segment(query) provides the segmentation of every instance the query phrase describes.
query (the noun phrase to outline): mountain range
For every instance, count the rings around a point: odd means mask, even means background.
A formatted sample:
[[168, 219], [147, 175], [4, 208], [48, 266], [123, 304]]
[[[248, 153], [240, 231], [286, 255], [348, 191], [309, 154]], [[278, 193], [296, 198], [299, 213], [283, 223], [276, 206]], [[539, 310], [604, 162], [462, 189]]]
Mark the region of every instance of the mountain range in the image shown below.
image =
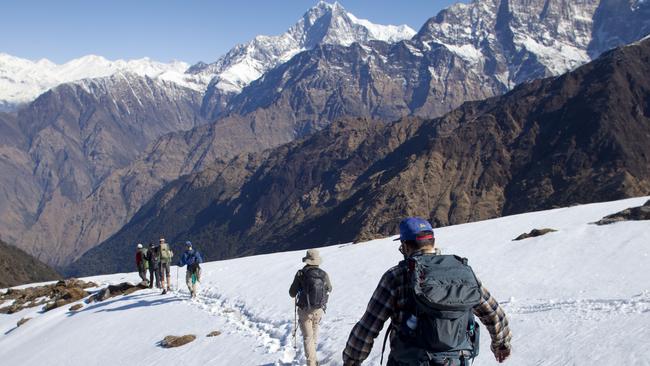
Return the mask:
[[440, 118], [427, 120], [411, 116], [389, 124], [361, 118], [342, 120], [305, 138], [262, 153], [241, 155], [228, 162], [182, 178], [162, 189], [116, 234], [102, 244], [92, 249], [71, 266], [71, 274], [110, 273], [128, 270], [130, 264], [122, 261], [133, 248], [123, 244], [141, 240], [155, 241], [157, 233], [164, 233], [173, 243], [188, 240], [200, 243], [208, 258], [217, 259], [370, 239], [396, 233], [400, 217], [415, 215], [430, 218], [438, 227], [584, 202], [602, 201], [650, 194], [650, 89], [650, 38], [638, 43], [608, 52], [596, 60], [564, 75], [521, 84], [505, 95], [468, 103]]
[[[36, 115], [40, 98], [15, 112], [0, 115], [0, 126], [30, 144], [4, 144], [0, 168], [13, 174], [5, 176], [4, 197], [0, 204], [0, 229], [21, 247], [60, 268], [118, 231], [164, 186], [185, 174], [214, 171], [241, 153], [257, 152], [309, 136], [340, 119], [353, 120], [357, 117], [379, 121], [380, 126], [410, 115], [413, 124], [443, 115], [470, 100], [480, 100], [503, 94], [516, 85], [565, 72], [593, 59], [611, 47], [632, 42], [650, 33], [650, 6], [644, 1], [610, 0], [580, 2], [552, 1], [477, 0], [467, 4], [456, 4], [428, 20], [416, 34], [405, 27], [377, 26], [348, 14], [340, 4], [318, 3], [285, 34], [275, 37], [258, 37], [246, 44], [240, 45], [212, 64], [199, 63], [185, 70], [179, 79], [194, 83], [180, 86], [161, 77], [119, 72], [131, 81], [115, 88], [127, 91], [130, 84], [161, 85], [171, 97], [145, 101], [139, 93], [134, 104], [174, 106], [159, 114], [147, 108], [133, 120], [111, 111], [110, 116], [118, 126], [134, 126], [146, 121], [164, 126], [113, 150], [104, 147], [93, 153], [94, 134], [104, 130], [104, 141], [121, 138], [117, 128], [105, 130], [95, 123], [91, 134], [83, 121], [73, 112], [69, 128], [57, 129], [63, 135], [79, 130], [82, 137], [64, 138], [31, 147], [32, 139], [20, 129], [33, 123], [24, 117]], [[107, 110], [117, 94], [83, 102], [87, 114], [96, 107]], [[74, 95], [56, 96], [59, 110], [76, 109]], [[66, 141], [83, 141], [81, 153], [70, 154]], [[466, 198], [455, 196], [448, 199], [453, 206]], [[29, 175], [38, 165], [40, 170], [37, 181]], [[76, 82], [61, 87], [84, 88]], [[40, 121], [45, 136], [51, 131]], [[70, 184], [79, 177], [82, 184]], [[40, 159], [49, 154], [58, 158]], [[44, 117], [51, 124], [57, 119]], [[472, 220], [472, 215], [458, 215]], [[120, 79], [116, 73], [108, 78]]]

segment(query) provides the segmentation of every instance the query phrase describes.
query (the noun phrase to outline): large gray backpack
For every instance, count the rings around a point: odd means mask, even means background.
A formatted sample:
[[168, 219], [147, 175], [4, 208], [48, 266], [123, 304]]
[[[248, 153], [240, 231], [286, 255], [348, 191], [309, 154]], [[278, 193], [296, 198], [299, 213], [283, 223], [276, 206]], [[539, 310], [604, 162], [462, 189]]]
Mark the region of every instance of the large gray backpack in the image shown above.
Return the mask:
[[302, 309], [325, 309], [328, 299], [328, 295], [326, 286], [327, 274], [321, 269], [317, 267], [309, 267], [301, 270], [302, 274], [301, 279], [301, 288], [298, 297], [298, 301], [297, 305]]
[[466, 259], [450, 255], [418, 255], [401, 262], [400, 266], [405, 266], [408, 286], [408, 305], [404, 315], [404, 323], [396, 327], [400, 340], [404, 343], [432, 354], [457, 354], [461, 351], [466, 351], [473, 359], [478, 353], [478, 329], [472, 310], [481, 300], [480, 284]]

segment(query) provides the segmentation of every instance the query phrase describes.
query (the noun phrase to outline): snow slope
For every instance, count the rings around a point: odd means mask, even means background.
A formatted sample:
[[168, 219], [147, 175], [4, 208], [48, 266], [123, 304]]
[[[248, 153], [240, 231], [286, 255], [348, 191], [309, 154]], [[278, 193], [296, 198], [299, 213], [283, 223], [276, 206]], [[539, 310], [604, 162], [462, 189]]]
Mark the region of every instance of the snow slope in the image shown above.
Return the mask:
[[[592, 204], [525, 214], [437, 229], [436, 236], [442, 251], [468, 257], [478, 276], [504, 307], [510, 319], [513, 335], [513, 354], [507, 365], [650, 365], [650, 348], [646, 345], [650, 330], [650, 221], [624, 222], [606, 226], [588, 224], [624, 208], [642, 205], [649, 196], [606, 203]], [[74, 314], [66, 312], [69, 306], [46, 313], [30, 310], [11, 315], [0, 315], [0, 360], [7, 365], [291, 365], [304, 363], [300, 335], [297, 353], [292, 346], [293, 303], [288, 296], [288, 287], [304, 253], [300, 251], [250, 257], [204, 264], [202, 291], [197, 301], [190, 301], [182, 284], [185, 270], [180, 270], [181, 290], [164, 296], [148, 290], [94, 304]], [[378, 280], [385, 270], [400, 260], [397, 244], [387, 238], [364, 243], [338, 245], [322, 248], [323, 268], [329, 272], [334, 288], [322, 326], [318, 352], [324, 365], [341, 365], [341, 353], [350, 330], [362, 314]], [[197, 334], [197, 340], [179, 349], [162, 349], [155, 344], [166, 335]], [[484, 330], [477, 365], [496, 365], [489, 350], [489, 334]], [[90, 278], [103, 284], [138, 280], [135, 272]], [[514, 242], [513, 238], [532, 229], [550, 227], [559, 231], [540, 237]], [[365, 365], [379, 365], [382, 333]], [[35, 318], [15, 329], [16, 321], [26, 316]], [[221, 330], [223, 334], [212, 339], [204, 336], [212, 330]]]

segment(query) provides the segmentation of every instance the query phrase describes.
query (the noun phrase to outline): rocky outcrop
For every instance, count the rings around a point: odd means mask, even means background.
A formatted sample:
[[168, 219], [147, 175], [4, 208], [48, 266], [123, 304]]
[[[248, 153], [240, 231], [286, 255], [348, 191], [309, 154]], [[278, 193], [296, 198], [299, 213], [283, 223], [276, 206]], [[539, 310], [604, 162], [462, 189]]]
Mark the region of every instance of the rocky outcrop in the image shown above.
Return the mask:
[[98, 301], [103, 301], [110, 298], [120, 295], [127, 295], [139, 290], [148, 288], [142, 283], [136, 285], [126, 282], [115, 285], [110, 285], [98, 291], [91, 297], [85, 302], [90, 303]]
[[13, 246], [7, 244], [0, 240], [0, 288], [9, 287], [28, 283], [41, 282], [60, 279], [62, 277], [54, 270], [35, 258], [23, 251]]
[[62, 265], [103, 236], [101, 226], [97, 221], [86, 218], [78, 219], [79, 204], [87, 198], [108, 175], [118, 168], [128, 165], [151, 141], [168, 132], [190, 129], [205, 122], [199, 115], [201, 93], [171, 83], [137, 76], [132, 74], [117, 74], [107, 78], [87, 80], [62, 85], [40, 96], [37, 100], [18, 112], [15, 119], [6, 119], [0, 127], [14, 135], [13, 142], [0, 145], [0, 166], [4, 183], [0, 192], [0, 227], [17, 246], [51, 264]]
[[557, 230], [549, 228], [546, 228], [542, 229], [533, 229], [528, 233], [524, 233], [516, 237], [513, 241], [517, 241], [533, 237], [536, 237], [544, 235], [552, 232], [556, 232]]
[[32, 319], [33, 318], [22, 318], [18, 321], [16, 326], [19, 327], [26, 323], [28, 321]]
[[197, 336], [189, 334], [190, 335], [176, 336], [171, 335], [167, 336], [159, 343], [161, 347], [166, 348], [173, 348], [182, 346], [195, 340]]
[[441, 226], [566, 205], [644, 195], [650, 193], [650, 145], [646, 139], [650, 134], [650, 81], [645, 77], [650, 71], [650, 39], [606, 54], [599, 59], [565, 75], [524, 84], [501, 97], [468, 103], [441, 118], [430, 120], [408, 118], [389, 124], [363, 119], [348, 119], [332, 125], [308, 138], [259, 154], [242, 155], [215, 169], [187, 176], [169, 185], [144, 206], [120, 232], [76, 263], [71, 269], [83, 273], [122, 271], [121, 260], [106, 258], [122, 258], [128, 255], [123, 244], [163, 231], [171, 241], [190, 240], [197, 243], [209, 259], [223, 258], [359, 240], [394, 234], [401, 217], [408, 215], [422, 216]]
[[600, 225], [605, 225], [612, 224], [618, 222], [627, 221], [650, 220], [650, 199], [642, 206], [629, 208], [619, 212], [606, 216], [600, 220], [594, 223]]
[[95, 283], [74, 279], [60, 280], [55, 284], [17, 289], [12, 288], [8, 289], [6, 293], [0, 296], [0, 300], [14, 300], [11, 305], [0, 309], [0, 313], [7, 313], [9, 314], [17, 312], [26, 308], [44, 305], [43, 311], [48, 311], [81, 299], [89, 295], [84, 289], [98, 286]]

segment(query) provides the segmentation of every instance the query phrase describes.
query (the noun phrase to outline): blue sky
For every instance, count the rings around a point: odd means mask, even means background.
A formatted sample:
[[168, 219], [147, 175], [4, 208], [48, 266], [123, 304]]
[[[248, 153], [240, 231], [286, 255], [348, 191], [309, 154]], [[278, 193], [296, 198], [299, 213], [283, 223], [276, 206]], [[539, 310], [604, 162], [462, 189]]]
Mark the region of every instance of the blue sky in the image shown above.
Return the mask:
[[[33, 60], [44, 58], [60, 63], [88, 54], [100, 55], [110, 59], [129, 59], [147, 57], [163, 62], [178, 60], [194, 63], [198, 61], [212, 62], [236, 44], [249, 40], [259, 34], [273, 35], [282, 33], [298, 20], [310, 7], [316, 4], [317, 0], [242, 0], [238, 1], [204, 0], [129, 0], [6, 0], [0, 7], [0, 52]], [[429, 18], [436, 15], [438, 11], [460, 0], [340, 0], [341, 4], [354, 15], [381, 24], [407, 24], [416, 30]]]

